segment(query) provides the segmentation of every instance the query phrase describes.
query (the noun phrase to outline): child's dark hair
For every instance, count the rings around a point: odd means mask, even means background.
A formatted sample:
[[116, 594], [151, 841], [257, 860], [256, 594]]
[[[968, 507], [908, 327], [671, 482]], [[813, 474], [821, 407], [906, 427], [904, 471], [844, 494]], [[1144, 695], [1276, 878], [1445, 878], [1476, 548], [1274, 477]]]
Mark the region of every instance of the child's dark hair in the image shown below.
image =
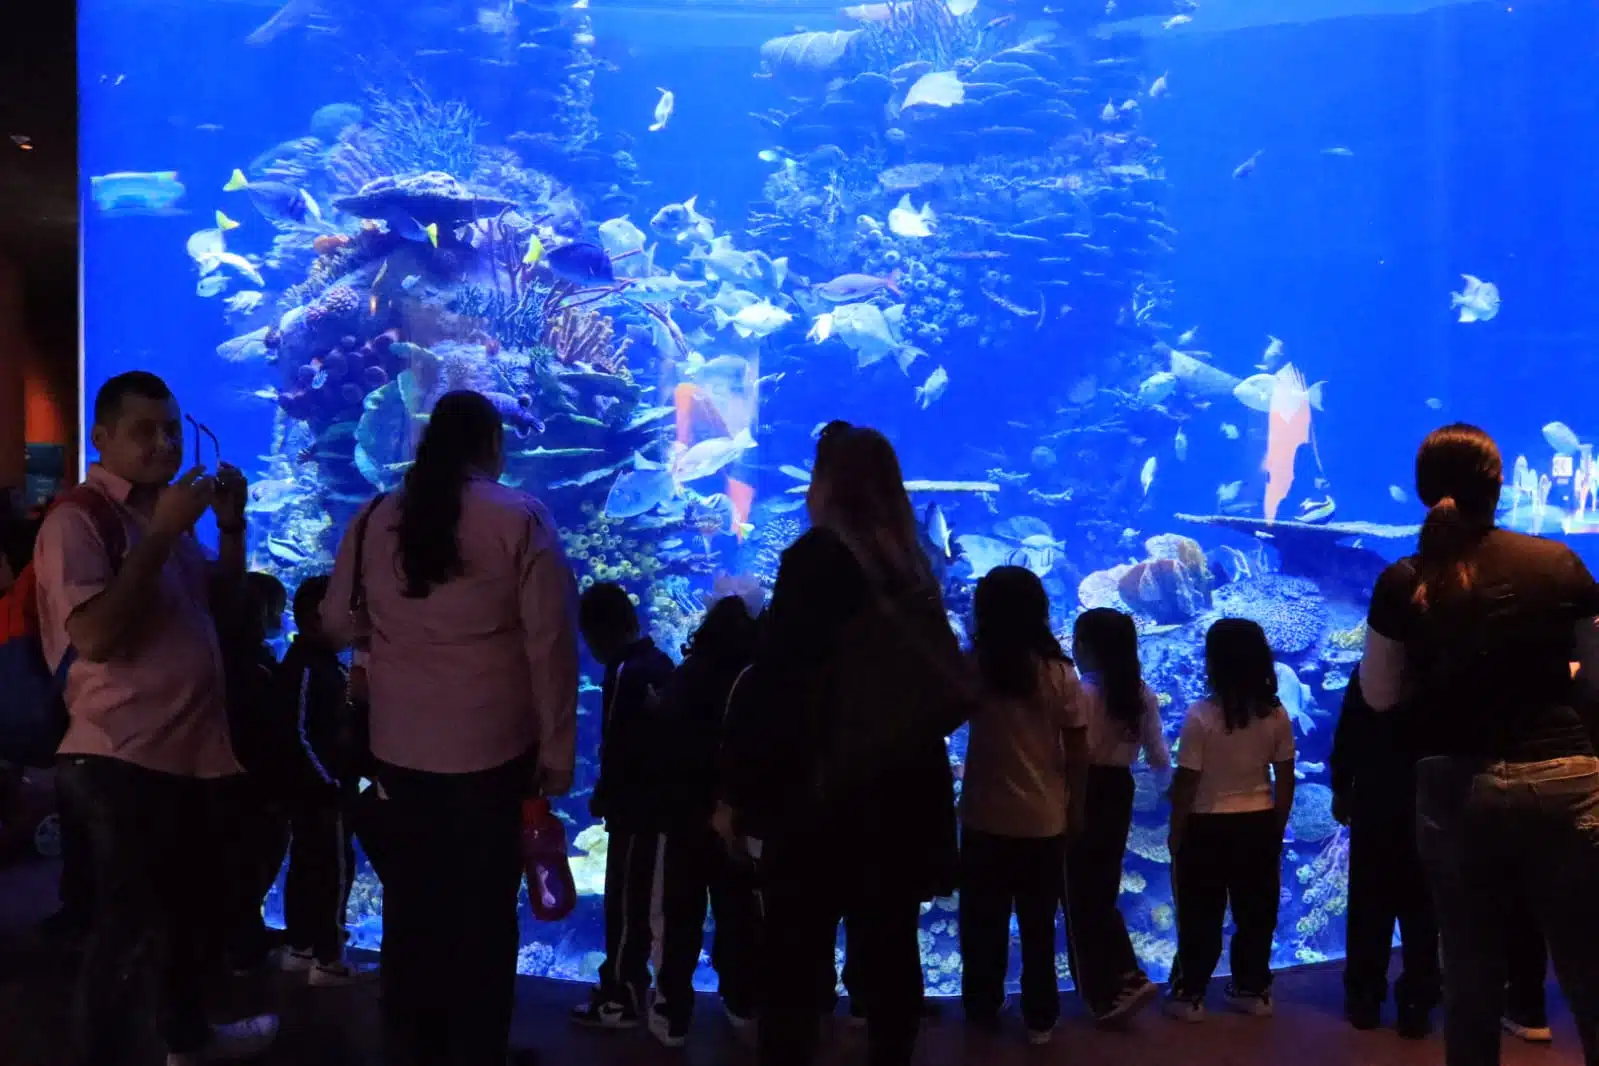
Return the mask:
[[258, 571], [251, 571], [245, 574], [245, 582], [249, 594], [266, 616], [280, 616], [287, 607], [287, 590], [281, 581], [275, 576], [269, 573]]
[[748, 663], [755, 656], [760, 630], [759, 622], [750, 613], [745, 601], [737, 596], [727, 596], [714, 603], [682, 649], [684, 656], [700, 655], [728, 665]]
[[581, 595], [579, 607], [579, 624], [584, 633], [599, 633], [618, 636], [637, 631], [639, 627], [639, 619], [634, 605], [623, 587], [615, 582], [597, 582]]
[[305, 579], [296, 590], [293, 600], [293, 613], [297, 629], [304, 631], [319, 629], [319, 612], [328, 590], [330, 582], [326, 575], [317, 575]]
[[1227, 731], [1248, 727], [1253, 720], [1266, 717], [1279, 706], [1277, 678], [1274, 659], [1263, 629], [1255, 622], [1247, 619], [1225, 618], [1214, 623], [1207, 632], [1205, 650], [1207, 680], [1212, 698], [1220, 705]]
[[986, 687], [997, 695], [1022, 699], [1034, 696], [1040, 681], [1037, 666], [1038, 659], [1070, 662], [1050, 629], [1049, 598], [1038, 576], [1023, 567], [1004, 566], [995, 568], [979, 581], [974, 596], [975, 633], [973, 642], [980, 674]]
[[1080, 664], [1094, 672], [1109, 717], [1130, 739], [1138, 737], [1145, 704], [1136, 623], [1130, 615], [1106, 606], [1084, 611], [1075, 621], [1073, 639], [1074, 651]]

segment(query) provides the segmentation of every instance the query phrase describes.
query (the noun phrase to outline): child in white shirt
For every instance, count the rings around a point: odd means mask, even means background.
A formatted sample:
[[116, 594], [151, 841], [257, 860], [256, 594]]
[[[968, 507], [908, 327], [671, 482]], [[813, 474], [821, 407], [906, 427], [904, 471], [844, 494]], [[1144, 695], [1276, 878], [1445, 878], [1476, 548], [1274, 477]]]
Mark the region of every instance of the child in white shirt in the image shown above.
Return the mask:
[[1133, 617], [1109, 608], [1094, 608], [1081, 614], [1074, 625], [1073, 652], [1082, 674], [1082, 703], [1086, 725], [1089, 763], [1085, 781], [1083, 832], [1067, 842], [1066, 907], [1068, 922], [1068, 949], [1074, 982], [1092, 1017], [1102, 1025], [1123, 1019], [1152, 1000], [1158, 991], [1139, 965], [1118, 904], [1125, 847], [1131, 823], [1135, 787], [1131, 767], [1141, 750], [1162, 791], [1172, 762], [1162, 732], [1158, 698], [1142, 681], [1137, 632]]
[[1278, 700], [1276, 674], [1271, 650], [1260, 625], [1242, 618], [1216, 621], [1206, 636], [1206, 666], [1210, 695], [1189, 708], [1179, 739], [1176, 777], [1172, 790], [1171, 850], [1178, 929], [1178, 950], [1170, 985], [1167, 1013], [1187, 1022], [1203, 1019], [1205, 991], [1220, 956], [1224, 915], [1230, 903], [1235, 927], [1231, 945], [1232, 979], [1226, 988], [1229, 1006], [1260, 1017], [1272, 1013], [1270, 951], [1278, 914], [1282, 837], [1293, 802], [1295, 748], [1290, 719]]
[[1055, 961], [1055, 918], [1064, 892], [1063, 870], [1069, 821], [1081, 810], [1081, 777], [1086, 768], [1086, 748], [1077, 674], [1051, 632], [1048, 597], [1038, 577], [1024, 568], [1007, 566], [990, 571], [978, 584], [974, 602], [975, 622], [974, 653], [983, 689], [983, 703], [971, 721], [961, 804], [962, 835], [960, 914], [963, 1005], [968, 1022], [981, 1028], [997, 1028], [1005, 997], [1004, 988], [1010, 945], [1010, 917], [1015, 912], [1022, 954], [1021, 1011], [1033, 1044], [1049, 1042], [1060, 1008]]

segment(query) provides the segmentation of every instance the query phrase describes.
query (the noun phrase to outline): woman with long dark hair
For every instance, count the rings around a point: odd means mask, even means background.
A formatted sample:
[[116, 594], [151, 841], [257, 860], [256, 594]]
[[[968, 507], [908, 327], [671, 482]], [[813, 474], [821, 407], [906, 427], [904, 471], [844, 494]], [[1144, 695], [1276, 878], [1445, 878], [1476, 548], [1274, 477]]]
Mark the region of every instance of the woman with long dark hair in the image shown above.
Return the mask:
[[1496, 528], [1494, 518], [1502, 482], [1501, 456], [1492, 438], [1475, 426], [1454, 423], [1428, 434], [1416, 455], [1415, 491], [1428, 510], [1416, 554], [1385, 569], [1373, 594], [1360, 676], [1366, 701], [1379, 713], [1395, 707], [1403, 694], [1418, 735], [1417, 810], [1420, 854], [1434, 895], [1444, 960], [1446, 1058], [1450, 1066], [1497, 1064], [1506, 979], [1505, 926], [1517, 900], [1530, 900], [1577, 1023], [1587, 1064], [1599, 1063], [1599, 822], [1599, 764], [1576, 684], [1593, 678], [1599, 662], [1599, 587], [1577, 555], [1564, 545]]
[[1179, 947], [1171, 976], [1167, 1013], [1180, 1021], [1202, 1021], [1207, 988], [1221, 953], [1224, 916], [1230, 906], [1235, 928], [1230, 948], [1231, 978], [1226, 990], [1228, 1006], [1243, 1013], [1266, 1017], [1272, 1013], [1270, 953], [1278, 915], [1282, 837], [1293, 802], [1295, 748], [1291, 723], [1278, 698], [1275, 664], [1265, 633], [1255, 621], [1227, 617], [1214, 623], [1206, 634], [1205, 661], [1209, 694], [1188, 709], [1179, 739], [1177, 773], [1171, 792], [1172, 811], [1170, 840]]
[[766, 925], [759, 1033], [762, 1066], [804, 1066], [815, 1059], [827, 991], [817, 977], [831, 969], [840, 917], [850, 919], [850, 981], [866, 1023], [873, 1066], [904, 1066], [910, 1061], [919, 1028], [923, 993], [918, 936], [920, 905], [953, 890], [957, 860], [953, 779], [944, 738], [960, 725], [959, 716], [916, 676], [885, 661], [875, 670], [862, 662], [861, 647], [881, 648], [887, 633], [910, 634], [898, 648], [947, 647], [952, 663], [928, 651], [928, 672], [954, 682], [964, 668], [925, 554], [892, 445], [877, 431], [834, 422], [820, 436], [807, 502], [813, 527], [784, 553], [756, 663], [736, 694], [724, 752], [723, 799], [739, 818], [761, 826], [761, 872]]
[[384, 1024], [394, 1062], [500, 1064], [506, 1060], [518, 945], [520, 801], [535, 790], [556, 796], [570, 789], [573, 768], [577, 678], [575, 588], [553, 520], [540, 502], [499, 482], [503, 426], [496, 408], [479, 393], [452, 392], [438, 400], [400, 492], [379, 497], [358, 516], [343, 540], [321, 615], [332, 639], [369, 645], [370, 741], [386, 828], [382, 969]]
[[960, 942], [963, 961], [962, 997], [968, 1023], [991, 1030], [999, 1027], [1010, 946], [1010, 919], [1014, 912], [1021, 945], [1021, 1012], [1032, 1044], [1050, 1041], [1061, 1009], [1056, 970], [1056, 915], [1063, 897], [1068, 821], [1081, 822], [1087, 749], [1078, 675], [1051, 631], [1048, 595], [1038, 577], [1023, 567], [1001, 566], [979, 580], [974, 597], [974, 650], [983, 698], [970, 726], [961, 800]]
[[1125, 848], [1131, 824], [1135, 784], [1131, 767], [1142, 749], [1148, 770], [1156, 776], [1156, 788], [1163, 788], [1172, 762], [1163, 734], [1157, 696], [1143, 683], [1136, 625], [1131, 616], [1110, 608], [1093, 608], [1079, 615], [1074, 625], [1073, 652], [1082, 675], [1082, 702], [1087, 731], [1088, 764], [1082, 801], [1084, 816], [1081, 832], [1068, 840], [1066, 870], [1067, 944], [1074, 982], [1091, 1015], [1100, 1025], [1117, 1022], [1149, 1003], [1158, 991], [1139, 964], [1118, 905]]

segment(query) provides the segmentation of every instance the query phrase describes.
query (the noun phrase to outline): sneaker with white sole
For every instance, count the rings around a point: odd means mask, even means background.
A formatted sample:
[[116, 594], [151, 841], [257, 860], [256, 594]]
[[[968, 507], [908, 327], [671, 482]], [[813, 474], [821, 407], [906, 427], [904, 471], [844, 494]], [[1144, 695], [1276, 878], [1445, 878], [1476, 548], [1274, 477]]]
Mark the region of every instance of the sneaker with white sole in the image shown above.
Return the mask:
[[1236, 1012], [1257, 1017], [1271, 1017], [1275, 1011], [1272, 996], [1269, 990], [1256, 993], [1239, 990], [1230, 982], [1226, 988], [1225, 994], [1228, 1007]]
[[586, 1028], [610, 1030], [636, 1029], [641, 1021], [638, 1010], [633, 1004], [605, 995], [596, 988], [588, 1001], [573, 1008], [569, 1017], [573, 1024]]
[[670, 1049], [678, 1049], [684, 1046], [688, 1037], [689, 1026], [687, 1022], [679, 1022], [669, 1017], [658, 1003], [651, 1006], [648, 1014], [647, 1027], [651, 1035], [664, 1047]]
[[1119, 993], [1108, 1009], [1094, 1017], [1096, 1024], [1105, 1025], [1113, 1025], [1126, 1019], [1157, 998], [1159, 994], [1159, 988], [1146, 978], [1140, 982], [1130, 984]]
[[212, 1026], [210, 1040], [202, 1050], [192, 1053], [167, 1055], [167, 1066], [199, 1066], [204, 1063], [241, 1060], [259, 1056], [271, 1046], [278, 1034], [279, 1024], [275, 1015], [261, 1015], [222, 1025]]
[[1506, 1013], [1501, 1020], [1502, 1029], [1525, 1042], [1543, 1044], [1552, 1043], [1553, 1039], [1552, 1029], [1548, 1026], [1547, 1017], [1536, 1017], [1529, 1014], [1521, 1015]]
[[1188, 1023], [1197, 1023], [1204, 1020], [1206, 1012], [1203, 998], [1170, 993], [1163, 1004], [1163, 1011], [1169, 1018]]
[[286, 973], [305, 973], [310, 971], [317, 965], [313, 951], [293, 948], [285, 948], [279, 960], [280, 969]]
[[338, 987], [366, 983], [378, 978], [378, 969], [375, 965], [358, 963], [345, 960], [340, 960], [332, 962], [315, 963], [309, 972], [308, 985], [315, 987]]
[[722, 1006], [726, 1018], [734, 1030], [742, 1033], [752, 1030], [758, 1022], [754, 1016], [739, 1015], [724, 999]]

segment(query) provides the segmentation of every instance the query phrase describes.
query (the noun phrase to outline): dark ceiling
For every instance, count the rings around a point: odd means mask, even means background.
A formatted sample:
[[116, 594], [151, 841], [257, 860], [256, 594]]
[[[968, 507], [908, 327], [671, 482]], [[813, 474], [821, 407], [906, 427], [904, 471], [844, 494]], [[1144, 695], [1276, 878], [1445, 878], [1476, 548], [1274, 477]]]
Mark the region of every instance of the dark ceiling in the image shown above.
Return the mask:
[[[76, 141], [75, 3], [71, 0], [21, 0], [5, 4], [0, 20], [0, 254], [18, 263], [24, 274], [29, 321], [36, 338], [50, 350], [69, 345], [75, 353], [77, 220]], [[24, 151], [12, 141], [12, 135], [28, 136], [32, 149]]]

